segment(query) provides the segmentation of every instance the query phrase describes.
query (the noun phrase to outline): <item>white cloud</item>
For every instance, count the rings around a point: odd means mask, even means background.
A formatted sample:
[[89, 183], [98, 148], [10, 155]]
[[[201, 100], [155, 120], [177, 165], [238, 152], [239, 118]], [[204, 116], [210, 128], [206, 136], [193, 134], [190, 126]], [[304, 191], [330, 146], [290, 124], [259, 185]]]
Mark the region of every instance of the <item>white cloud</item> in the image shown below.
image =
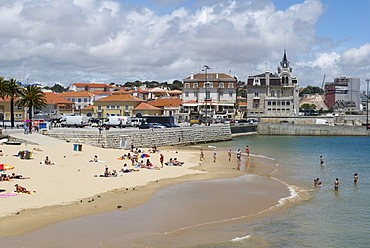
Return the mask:
[[[159, 15], [152, 9], [140, 7], [124, 6], [124, 2], [92, 0], [1, 0], [0, 5], [0, 24], [0, 56], [7, 59], [0, 60], [0, 75], [10, 75], [31, 74], [30, 79], [51, 84], [58, 81], [67, 85], [72, 81], [95, 80], [122, 83], [134, 79], [166, 81], [185, 78], [191, 72], [197, 73], [201, 64], [208, 64], [215, 71], [237, 74], [242, 81], [252, 73], [262, 73], [267, 63], [269, 70], [274, 71], [282, 57], [284, 47], [288, 52], [288, 57], [302, 85], [317, 81], [312, 71], [341, 73], [346, 71], [340, 67], [369, 66], [369, 44], [347, 50], [341, 54], [332, 51], [335, 45], [331, 40], [316, 37], [315, 27], [324, 11], [323, 4], [318, 0], [307, 0], [300, 4], [293, 5], [284, 11], [277, 11], [271, 1], [220, 0], [210, 2], [206, 5], [194, 10], [187, 7], [179, 7], [171, 13]], [[157, 0], [161, 4], [167, 0]]]

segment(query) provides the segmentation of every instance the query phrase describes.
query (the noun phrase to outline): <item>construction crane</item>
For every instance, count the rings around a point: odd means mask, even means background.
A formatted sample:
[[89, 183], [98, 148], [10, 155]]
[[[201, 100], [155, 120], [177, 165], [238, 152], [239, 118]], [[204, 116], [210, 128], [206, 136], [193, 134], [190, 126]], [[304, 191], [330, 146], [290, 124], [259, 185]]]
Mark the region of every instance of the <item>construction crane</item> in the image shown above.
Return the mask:
[[322, 85], [322, 87], [321, 87], [324, 91], [324, 86], [326, 75], [326, 73], [323, 78]]

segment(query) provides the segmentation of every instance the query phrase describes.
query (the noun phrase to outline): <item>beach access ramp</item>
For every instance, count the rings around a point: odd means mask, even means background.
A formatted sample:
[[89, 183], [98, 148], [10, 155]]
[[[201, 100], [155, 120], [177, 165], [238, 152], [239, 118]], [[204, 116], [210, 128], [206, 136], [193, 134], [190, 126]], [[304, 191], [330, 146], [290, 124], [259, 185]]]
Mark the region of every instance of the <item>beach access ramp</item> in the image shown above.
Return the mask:
[[41, 133], [34, 132], [31, 134], [26, 134], [21, 130], [13, 129], [7, 129], [4, 133], [4, 129], [2, 134], [7, 134], [11, 137], [22, 142], [28, 142], [29, 144], [46, 145], [53, 145], [64, 144], [67, 142], [64, 140], [62, 140], [45, 135], [39, 134]]

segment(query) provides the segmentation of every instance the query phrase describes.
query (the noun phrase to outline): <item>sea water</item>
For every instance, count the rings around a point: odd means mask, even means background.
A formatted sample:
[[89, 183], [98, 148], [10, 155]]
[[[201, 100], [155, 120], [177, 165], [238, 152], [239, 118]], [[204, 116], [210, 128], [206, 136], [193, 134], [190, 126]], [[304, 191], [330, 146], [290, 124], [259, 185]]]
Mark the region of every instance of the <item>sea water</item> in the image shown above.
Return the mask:
[[[276, 159], [279, 168], [276, 174], [278, 178], [291, 184], [304, 186], [311, 190], [310, 197], [300, 203], [288, 208], [282, 213], [273, 214], [254, 222], [242, 221], [230, 225], [238, 235], [233, 238], [230, 243], [213, 244], [212, 247], [250, 247], [256, 246], [281, 247], [369, 247], [370, 224], [368, 225], [370, 218], [370, 137], [326, 137], [304, 136], [248, 136], [217, 144], [213, 144], [220, 148], [244, 148], [249, 145], [251, 154], [266, 156]], [[322, 187], [315, 187], [313, 181], [317, 177], [322, 183]], [[338, 191], [334, 190], [334, 181], [338, 177], [340, 184]], [[358, 173], [360, 180], [355, 184], [353, 178], [354, 173]], [[320, 156], [324, 157], [324, 164], [320, 165]], [[244, 235], [239, 233], [244, 229]], [[204, 244], [202, 247], [211, 247]]]
[[[272, 176], [292, 189], [296, 185], [304, 191], [291, 191], [299, 200], [288, 199], [278, 206], [253, 216], [238, 218], [234, 216], [229, 220], [213, 222], [205, 221], [204, 225], [196, 225], [165, 232], [144, 234], [128, 246], [124, 243], [125, 235], [124, 227], [129, 223], [131, 228], [135, 228], [130, 221], [121, 217], [127, 213], [119, 211], [84, 217], [67, 221], [73, 228], [80, 230], [75, 233], [75, 238], [86, 241], [86, 247], [92, 247], [87, 241], [88, 235], [83, 233], [96, 231], [97, 226], [101, 227], [101, 234], [110, 234], [110, 238], [102, 238], [100, 244], [94, 247], [369, 247], [370, 224], [368, 225], [370, 217], [370, 156], [369, 151], [370, 137], [319, 137], [297, 136], [248, 136], [237, 138], [227, 142], [204, 144], [203, 147], [214, 146], [221, 150], [231, 150], [235, 152], [239, 147], [244, 152], [247, 144], [250, 148], [251, 157], [264, 157], [276, 164], [276, 170]], [[41, 231], [35, 231], [36, 236], [30, 235], [26, 247], [67, 247], [60, 243], [52, 246], [41, 242], [40, 236], [52, 236]], [[4, 240], [4, 242], [11, 241], [15, 248], [22, 243], [23, 236]], [[239, 183], [237, 179], [225, 179], [211, 182], [224, 184]], [[66, 222], [60, 222], [44, 229], [58, 230], [58, 226], [64, 226]], [[322, 182], [322, 187], [315, 187], [312, 181], [317, 178]], [[336, 178], [340, 181], [339, 191], [334, 190], [333, 185]], [[355, 172], [359, 174], [359, 181], [355, 184], [352, 177]], [[181, 190], [181, 187], [171, 186], [164, 191]], [[70, 233], [68, 238], [63, 239], [71, 242], [69, 247], [73, 247], [73, 238]], [[237, 201], [218, 196], [218, 201]], [[152, 229], [160, 229], [160, 225], [151, 222]], [[194, 195], [189, 187], [183, 187], [188, 191], [186, 195]], [[138, 214], [143, 217], [142, 221], [150, 222], [144, 214]], [[320, 156], [324, 157], [324, 165], [320, 165]], [[55, 239], [62, 232], [54, 231]], [[112, 215], [117, 219], [123, 221], [113, 222]], [[165, 217], [169, 212], [158, 213]], [[131, 211], [141, 212], [140, 207]], [[199, 186], [192, 186], [196, 192]], [[154, 208], [148, 207], [146, 211], [150, 211]], [[209, 208], [216, 207], [215, 202]], [[162, 197], [162, 190], [157, 197]], [[304, 197], [298, 198], [305, 191]], [[144, 207], [153, 204], [149, 202]], [[177, 221], [172, 218], [173, 224]], [[180, 209], [182, 214], [186, 211]], [[234, 208], [231, 203], [230, 209]]]

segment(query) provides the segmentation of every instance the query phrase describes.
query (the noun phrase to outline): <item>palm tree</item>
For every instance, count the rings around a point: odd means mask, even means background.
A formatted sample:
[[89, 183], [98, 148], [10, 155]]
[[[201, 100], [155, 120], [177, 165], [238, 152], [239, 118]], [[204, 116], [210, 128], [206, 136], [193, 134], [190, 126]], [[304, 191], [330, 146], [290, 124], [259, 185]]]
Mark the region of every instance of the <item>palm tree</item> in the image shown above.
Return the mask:
[[[6, 94], [7, 83], [6, 82], [3, 77], [0, 77], [0, 99], [1, 97], [4, 101], [5, 100]], [[2, 113], [2, 117], [3, 125], [4, 126], [5, 110], [5, 105], [3, 105]]]
[[33, 108], [37, 109], [41, 109], [47, 105], [45, 95], [41, 88], [36, 85], [26, 85], [25, 87], [21, 89], [19, 96], [20, 100], [17, 100], [16, 105], [22, 107], [28, 107], [29, 111], [29, 120], [33, 121], [32, 120], [32, 116]]
[[7, 85], [5, 94], [10, 97], [10, 104], [11, 122], [11, 128], [14, 128], [14, 100], [19, 96], [20, 92], [20, 88], [16, 80], [15, 79], [11, 79], [5, 84]]

